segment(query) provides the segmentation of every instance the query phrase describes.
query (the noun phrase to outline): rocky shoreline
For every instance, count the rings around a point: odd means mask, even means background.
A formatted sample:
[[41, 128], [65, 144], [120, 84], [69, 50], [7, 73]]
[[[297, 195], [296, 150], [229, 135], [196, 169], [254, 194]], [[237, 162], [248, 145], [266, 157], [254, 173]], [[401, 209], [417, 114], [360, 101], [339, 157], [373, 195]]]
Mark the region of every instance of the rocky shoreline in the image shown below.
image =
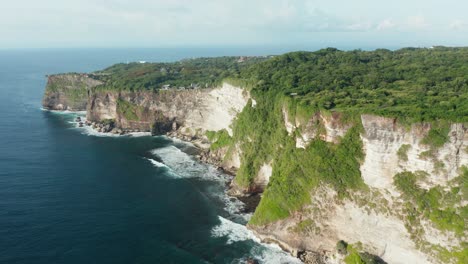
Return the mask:
[[93, 122], [86, 120], [82, 119], [81, 117], [77, 117], [74, 122], [77, 122], [79, 127], [90, 127], [96, 131], [96, 132], [103, 133], [108, 133], [116, 135], [124, 135], [132, 133], [145, 132], [138, 129], [124, 129], [116, 127], [114, 122], [113, 121], [103, 122]]
[[[234, 189], [233, 181], [236, 174], [236, 168], [227, 168], [222, 165], [220, 154], [210, 150], [210, 142], [206, 139], [200, 137], [183, 134], [176, 130], [174, 130], [166, 133], [165, 136], [191, 143], [197, 148], [198, 152], [192, 155], [200, 162], [214, 166], [221, 172], [231, 176], [226, 184], [227, 194], [240, 200], [245, 205], [241, 213], [254, 213], [260, 201], [261, 197], [261, 192], [247, 193], [241, 193]], [[325, 264], [327, 257], [322, 254], [314, 252], [292, 250], [278, 241], [262, 237], [253, 230], [257, 237], [263, 242], [269, 244], [274, 244], [279, 246], [285, 251], [297, 258], [306, 264]], [[145, 131], [117, 128], [113, 122], [91, 122], [78, 117], [74, 121], [78, 123], [79, 128], [87, 126], [100, 133], [106, 133], [116, 135], [127, 135], [131, 133], [142, 132], [148, 132], [150, 131]], [[259, 263], [254, 259], [250, 259], [245, 263]]]

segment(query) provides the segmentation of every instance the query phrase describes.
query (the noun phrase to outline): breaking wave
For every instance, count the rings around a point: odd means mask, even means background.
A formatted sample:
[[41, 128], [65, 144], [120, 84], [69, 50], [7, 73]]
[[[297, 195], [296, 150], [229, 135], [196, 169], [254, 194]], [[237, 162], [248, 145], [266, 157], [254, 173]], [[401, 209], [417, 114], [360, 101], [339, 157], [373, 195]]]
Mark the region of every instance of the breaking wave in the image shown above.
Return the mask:
[[162, 168], [162, 167], [167, 168], [167, 166], [163, 163], [157, 161], [153, 159], [147, 158], [143, 158], [151, 162], [155, 167]]
[[[253, 245], [249, 257], [253, 257], [261, 263], [285, 264], [286, 263], [301, 263], [298, 259], [291, 256], [282, 250], [279, 246], [262, 243], [245, 225], [252, 214], [241, 213], [244, 205], [241, 201], [228, 195], [225, 186], [232, 177], [219, 171], [212, 165], [202, 163], [180, 149], [172, 145], [165, 147], [155, 149], [151, 151], [152, 155], [156, 156], [161, 162], [151, 159], [147, 159], [156, 167], [166, 166], [170, 171], [169, 177], [182, 178], [198, 178], [202, 180], [208, 180], [217, 183], [219, 188], [209, 195], [216, 198], [224, 206], [223, 210], [227, 213], [225, 217], [218, 216], [220, 223], [211, 230], [212, 237], [223, 237], [227, 238], [227, 245], [242, 241], [251, 241]], [[246, 259], [239, 259], [236, 263], [245, 263]], [[174, 143], [182, 143], [178, 141]]]
[[[220, 224], [216, 226], [212, 229], [211, 233], [213, 237], [227, 237], [227, 245], [237, 242], [250, 240], [256, 243], [252, 248], [250, 252], [251, 256], [252, 256], [261, 263], [275, 264], [298, 263], [302, 263], [298, 259], [291, 256], [287, 253], [282, 250], [279, 246], [270, 244], [261, 243], [261, 241], [254, 235], [252, 231], [248, 230], [246, 226], [234, 222], [220, 216], [219, 215]], [[245, 259], [240, 259], [238, 263], [245, 263]]]
[[67, 110], [63, 111], [55, 110], [50, 110], [41, 108], [41, 110], [64, 116], [66, 116], [67, 121], [72, 127], [70, 128], [79, 130], [83, 134], [90, 136], [103, 137], [136, 137], [151, 136], [151, 132], [134, 132], [123, 135], [108, 133], [99, 132], [90, 126], [84, 126], [80, 127], [78, 122], [76, 120], [77, 116], [81, 118], [81, 122], [86, 122], [86, 111], [71, 111]]

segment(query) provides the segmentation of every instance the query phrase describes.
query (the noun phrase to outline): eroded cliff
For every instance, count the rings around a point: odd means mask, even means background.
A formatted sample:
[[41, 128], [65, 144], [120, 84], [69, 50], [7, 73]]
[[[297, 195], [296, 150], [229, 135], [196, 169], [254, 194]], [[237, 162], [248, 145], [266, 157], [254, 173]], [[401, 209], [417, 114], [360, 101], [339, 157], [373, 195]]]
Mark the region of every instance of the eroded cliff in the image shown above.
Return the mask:
[[[257, 235], [266, 241], [274, 242], [296, 255], [304, 251], [313, 252], [316, 261], [338, 263], [358, 252], [368, 252], [389, 263], [455, 263], [466, 258], [467, 239], [466, 218], [468, 189], [466, 185], [468, 160], [468, 128], [466, 124], [444, 122], [401, 124], [398, 119], [371, 115], [359, 115], [353, 119], [338, 112], [317, 112], [304, 116], [292, 115], [284, 105], [268, 108], [262, 98], [253, 99], [248, 91], [226, 83], [217, 88], [157, 91], [126, 91], [93, 89], [101, 83], [84, 75], [50, 76], [43, 103], [45, 108], [57, 110], [87, 110], [87, 120], [98, 122], [112, 120], [116, 127], [129, 130], [150, 131], [154, 134], [167, 134], [194, 142], [205, 151], [202, 159], [219, 165], [233, 172], [240, 168], [240, 173], [233, 183], [232, 194], [241, 195], [266, 191], [262, 201], [249, 226]], [[356, 252], [338, 253], [336, 246], [341, 239], [351, 244]]]
[[86, 108], [88, 100], [88, 92], [93, 88], [103, 83], [101, 81], [89, 77], [88, 74], [60, 74], [56, 75], [52, 75], [48, 76], [48, 80], [42, 104], [45, 109], [56, 110], [83, 111], [87, 109]]
[[[364, 157], [360, 163], [360, 173], [364, 185], [345, 196], [340, 195], [332, 185], [322, 183], [310, 190], [310, 202], [282, 219], [264, 224], [251, 224], [250, 226], [264, 241], [274, 241], [295, 254], [302, 251], [322, 252], [326, 257], [322, 261], [331, 263], [342, 262], [344, 257], [337, 254], [336, 246], [338, 241], [343, 240], [354, 245], [358, 245], [359, 251], [371, 253], [389, 263], [461, 263], [465, 260], [467, 235], [466, 220], [467, 200], [468, 190], [466, 184], [468, 157], [468, 128], [466, 124], [444, 123], [442, 129], [433, 123], [421, 123], [409, 125], [401, 125], [396, 119], [363, 114], [359, 123], [362, 128], [360, 135]], [[309, 145], [317, 140], [338, 144], [348, 132], [350, 125], [337, 113], [331, 115], [319, 113], [314, 114], [306, 122], [298, 118], [292, 120], [283, 108], [284, 126], [290, 136], [295, 138], [297, 148], [307, 149]], [[438, 140], [430, 137], [438, 129], [445, 132], [437, 136], [444, 138], [444, 143], [434, 143]], [[303, 159], [304, 167], [308, 161]]]

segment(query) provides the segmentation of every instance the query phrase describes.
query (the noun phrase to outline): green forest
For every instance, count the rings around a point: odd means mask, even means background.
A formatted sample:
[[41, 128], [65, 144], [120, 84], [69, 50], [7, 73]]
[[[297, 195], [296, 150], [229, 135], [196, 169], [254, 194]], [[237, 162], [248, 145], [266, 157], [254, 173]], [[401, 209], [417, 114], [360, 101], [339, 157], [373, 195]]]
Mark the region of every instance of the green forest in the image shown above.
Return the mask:
[[165, 85], [169, 85], [173, 88], [178, 88], [182, 87], [187, 88], [200, 88], [213, 87], [219, 85], [225, 78], [234, 78], [238, 77], [242, 69], [269, 58], [267, 57], [248, 57], [244, 60], [240, 62], [239, 57], [217, 57], [213, 58], [205, 58], [187, 59], [176, 62], [160, 63], [122, 63], [114, 65], [101, 71], [95, 72], [89, 76], [102, 81], [106, 84], [100, 86], [98, 89], [120, 90], [159, 90]]
[[436, 47], [431, 49], [406, 48], [395, 51], [381, 49], [373, 51], [341, 51], [331, 48], [313, 52], [295, 52], [276, 57], [248, 68], [242, 72], [242, 77], [255, 83], [255, 89], [262, 91], [274, 91], [289, 96], [294, 97], [303, 108], [331, 110], [345, 112], [373, 113], [386, 116], [392, 116], [409, 119], [408, 121], [428, 121], [441, 118], [454, 121], [468, 121], [468, 48], [454, 48]]
[[140, 63], [118, 64], [94, 73], [92, 77], [106, 82], [97, 89], [140, 90], [158, 90], [168, 83], [172, 88], [187, 87], [203, 88], [216, 86], [226, 79], [243, 84], [251, 89], [261, 92], [269, 91], [273, 93], [291, 97], [297, 106], [309, 112], [320, 110], [337, 111], [349, 113], [372, 113], [380, 115], [398, 117], [403, 121], [414, 122], [441, 119], [464, 122], [468, 120], [468, 48], [457, 48], [435, 47], [433, 48], [406, 48], [394, 51], [383, 49], [372, 51], [355, 50], [351, 51], [342, 51], [332, 48], [323, 49], [315, 52], [293, 52], [278, 56], [246, 57], [242, 61], [237, 57], [199, 58], [167, 63]]

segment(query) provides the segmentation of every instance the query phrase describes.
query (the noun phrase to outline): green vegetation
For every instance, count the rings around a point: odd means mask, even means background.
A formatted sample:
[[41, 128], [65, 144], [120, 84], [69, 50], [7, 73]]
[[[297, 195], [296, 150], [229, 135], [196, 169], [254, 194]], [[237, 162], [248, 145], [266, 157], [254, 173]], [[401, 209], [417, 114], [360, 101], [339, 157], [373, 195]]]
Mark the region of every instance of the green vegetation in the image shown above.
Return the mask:
[[349, 254], [345, 257], [344, 262], [347, 264], [374, 264], [385, 263], [378, 257], [373, 255], [366, 252], [359, 252], [360, 244], [361, 243], [357, 243], [357, 245], [350, 245], [343, 241], [338, 242], [342, 242], [347, 245], [346, 246], [346, 252]]
[[[238, 143], [241, 149], [241, 165], [235, 179], [236, 184], [247, 189], [252, 186], [254, 178], [261, 166], [272, 161], [274, 165], [272, 176], [250, 224], [263, 225], [287, 217], [310, 202], [310, 192], [322, 182], [332, 187], [339, 193], [339, 198], [348, 197], [352, 190], [365, 188], [358, 168], [363, 158], [362, 145], [359, 135], [361, 129], [360, 114], [366, 113], [397, 118], [400, 123], [431, 122], [432, 128], [423, 142], [432, 148], [426, 153], [421, 153], [421, 157], [432, 158], [435, 150], [447, 142], [451, 122], [468, 122], [468, 48], [451, 48], [437, 47], [433, 49], [408, 48], [392, 51], [381, 49], [374, 51], [342, 51], [330, 48], [312, 52], [294, 52], [274, 57], [252, 57], [242, 62], [236, 57], [204, 58], [186, 60], [170, 63], [140, 63], [118, 64], [90, 75], [90, 77], [103, 81], [96, 89], [119, 90], [159, 90], [164, 85], [169, 84], [173, 87], [196, 87], [201, 88], [217, 86], [224, 80], [247, 88], [257, 103], [255, 107], [246, 107], [238, 116], [233, 125], [233, 137], [225, 131], [208, 132], [207, 137], [213, 142], [212, 149], [229, 148]], [[395, 183], [410, 201], [406, 206], [408, 222], [414, 224], [421, 216], [430, 219], [439, 228], [459, 233], [465, 227], [463, 221], [467, 210], [451, 206], [460, 194], [468, 194], [463, 188], [448, 192], [436, 187], [427, 191], [417, 187], [416, 178], [425, 176], [408, 173], [403, 173], [395, 177]], [[305, 149], [297, 149], [294, 138], [288, 135], [284, 125], [283, 109], [287, 111], [288, 119], [305, 124], [316, 114], [340, 116], [340, 123], [348, 124], [351, 128], [337, 144], [322, 141], [318, 135]], [[137, 120], [141, 109], [127, 101], [118, 100], [117, 111], [129, 120]], [[407, 160], [408, 145], [403, 145], [397, 153], [401, 160]], [[319, 136], [324, 128], [318, 120], [313, 125]], [[304, 127], [299, 127], [294, 132], [297, 137]]]
[[433, 123], [431, 128], [427, 135], [423, 139], [421, 143], [431, 146], [431, 149], [434, 149], [442, 147], [449, 139], [450, 125], [448, 122], [444, 121], [438, 121], [440, 122], [435, 122]]
[[441, 261], [441, 263], [449, 263], [464, 264], [468, 263], [468, 243], [466, 242], [462, 242], [461, 247], [457, 247], [450, 250], [450, 251], [440, 246], [432, 246], [432, 249], [436, 252], [438, 257]]
[[[279, 151], [274, 151], [269, 153], [276, 153], [273, 172], [268, 187], [264, 193], [261, 201], [249, 223], [256, 225], [266, 224], [289, 216], [291, 212], [299, 210], [305, 205], [310, 203], [310, 191], [321, 183], [329, 184], [336, 189], [340, 197], [348, 196], [348, 191], [358, 188], [364, 188], [364, 184], [360, 175], [359, 166], [363, 157], [362, 148], [362, 143], [359, 136], [360, 126], [356, 125], [348, 131], [339, 144], [328, 143], [318, 139], [312, 141], [306, 149], [300, 149], [296, 148], [294, 139], [288, 136], [281, 137], [280, 146], [284, 147]], [[261, 163], [256, 160], [260, 157], [251, 157], [256, 164]], [[271, 138], [268, 142], [278, 142]], [[240, 177], [241, 184], [243, 179], [248, 180]], [[243, 177], [244, 173], [237, 176]], [[251, 166], [255, 166], [254, 162]]]
[[351, 252], [344, 260], [344, 262], [347, 264], [366, 264], [362, 259], [359, 254], [358, 252]]
[[86, 85], [83, 83], [71, 81], [65, 74], [64, 76], [56, 76], [50, 79], [48, 83], [46, 92], [57, 93], [59, 92], [66, 96], [67, 100], [66, 100], [70, 107], [75, 108], [82, 108], [86, 105], [87, 97], [87, 92]]
[[[405, 205], [407, 212], [408, 227], [412, 228], [417, 226], [417, 222], [423, 217], [432, 221], [438, 229], [453, 231], [457, 236], [462, 236], [465, 230], [465, 221], [467, 214], [468, 207], [455, 207], [455, 204], [459, 203], [462, 197], [460, 192], [464, 193], [468, 190], [466, 185], [460, 187], [453, 188], [449, 191], [444, 191], [442, 187], [438, 186], [427, 190], [420, 188], [417, 184], [418, 180], [423, 179], [424, 175], [420, 173], [403, 172], [396, 175], [394, 179], [394, 183], [407, 199], [407, 204]], [[461, 176], [457, 177], [466, 180], [468, 177], [468, 169], [465, 167]]]
[[210, 147], [211, 150], [215, 150], [224, 147], [228, 146], [232, 143], [232, 139], [226, 129], [221, 130], [216, 132], [214, 131], [207, 131], [206, 134], [207, 137], [212, 143]]
[[[310, 201], [309, 192], [321, 182], [329, 184], [335, 188], [341, 197], [347, 196], [349, 190], [363, 186], [359, 170], [359, 163], [362, 158], [362, 144], [359, 137], [361, 112], [397, 117], [405, 122], [430, 121], [434, 124], [428, 137], [434, 147], [438, 147], [446, 141], [447, 123], [435, 120], [442, 118], [454, 121], [466, 120], [468, 112], [468, 101], [460, 98], [468, 99], [468, 82], [463, 82], [456, 89], [451, 81], [465, 79], [468, 69], [458, 55], [464, 54], [468, 55], [468, 49], [447, 49], [439, 48], [434, 50], [418, 49], [405, 49], [394, 52], [383, 50], [372, 52], [357, 51], [343, 52], [332, 48], [315, 52], [298, 52], [286, 54], [254, 65], [241, 72], [241, 77], [252, 86], [251, 93], [257, 102], [256, 108], [246, 108], [238, 117], [234, 125], [234, 142], [242, 142], [242, 164], [235, 179], [239, 186], [249, 187], [262, 164], [273, 160], [274, 167], [270, 182], [250, 223], [256, 225], [266, 224], [289, 216], [291, 212], [299, 210]], [[324, 115], [340, 112], [342, 121], [355, 125], [338, 144], [326, 143], [317, 138], [310, 143], [305, 150], [296, 148], [294, 139], [288, 136], [284, 126], [283, 109], [287, 110], [289, 120], [298, 120], [304, 123], [311, 118], [314, 113], [320, 112]], [[398, 154], [402, 160], [407, 159], [408, 146], [403, 146]], [[438, 104], [437, 101], [452, 101], [453, 108], [444, 108], [447, 104]], [[448, 69], [443, 73], [438, 71], [439, 67]], [[440, 59], [445, 58], [454, 63], [446, 63]], [[322, 127], [317, 123], [317, 131], [323, 131]], [[438, 60], [431, 64], [430, 59]], [[440, 79], [440, 73], [446, 77]]]
[[184, 87], [189, 88], [190, 86], [200, 88], [212, 87], [220, 84], [222, 80], [229, 77], [234, 78], [238, 77], [242, 69], [253, 64], [267, 59], [267, 57], [248, 57], [244, 62], [239, 62], [239, 57], [218, 57], [214, 58], [202, 58], [181, 60], [177, 62], [163, 63], [132, 63], [126, 64], [122, 63], [114, 65], [101, 71], [96, 72], [91, 76], [106, 83], [96, 88], [98, 89], [115, 90], [156, 90], [161, 89], [163, 85], [169, 85], [174, 88]]
[[117, 102], [117, 112], [123, 115], [127, 120], [132, 121], [137, 121], [138, 119], [138, 113], [141, 112], [141, 107], [119, 98]]
[[397, 154], [400, 160], [404, 161], [408, 161], [408, 157], [407, 153], [408, 151], [411, 147], [411, 145], [407, 144], [403, 144], [399, 149], [397, 152]]
[[292, 228], [290, 228], [290, 231], [304, 235], [305, 232], [305, 234], [314, 232], [314, 233], [318, 231], [318, 227], [316, 226], [314, 221], [311, 219], [305, 219]]
[[391, 51], [382, 49], [370, 52], [357, 50], [346, 52], [331, 48], [320, 50], [316, 52], [293, 52], [256, 64], [241, 73], [242, 78], [249, 80], [255, 84], [254, 88], [263, 91], [275, 91], [291, 97], [312, 109], [319, 110], [324, 109], [352, 113], [371, 113], [379, 115], [397, 117], [408, 122], [429, 121], [442, 119], [459, 122], [468, 122], [468, 66], [466, 62], [468, 58], [468, 48], [451, 48], [437, 47], [433, 49], [424, 49], [408, 48], [395, 51]]
[[[273, 57], [247, 57], [242, 60], [237, 57], [197, 58], [168, 63], [141, 63], [117, 64], [88, 76], [105, 82], [95, 89], [118, 90], [158, 90], [164, 85], [168, 84], [175, 88], [184, 87], [197, 87], [201, 88], [218, 86], [224, 79], [249, 89], [285, 95], [293, 100], [298, 109], [307, 113], [326, 110], [345, 113], [350, 117], [355, 117], [361, 113], [368, 113], [399, 118], [401, 123], [410, 123], [422, 121], [435, 121], [441, 119], [457, 122], [468, 122], [468, 52], [468, 48], [454, 48], [436, 47], [432, 49], [407, 48], [394, 51], [382, 49], [371, 51], [342, 51], [332, 48], [323, 49], [315, 52], [295, 52]], [[430, 139], [435, 139], [434, 145], [444, 141], [444, 130], [431, 132]], [[52, 84], [51, 89], [60, 85]]]

